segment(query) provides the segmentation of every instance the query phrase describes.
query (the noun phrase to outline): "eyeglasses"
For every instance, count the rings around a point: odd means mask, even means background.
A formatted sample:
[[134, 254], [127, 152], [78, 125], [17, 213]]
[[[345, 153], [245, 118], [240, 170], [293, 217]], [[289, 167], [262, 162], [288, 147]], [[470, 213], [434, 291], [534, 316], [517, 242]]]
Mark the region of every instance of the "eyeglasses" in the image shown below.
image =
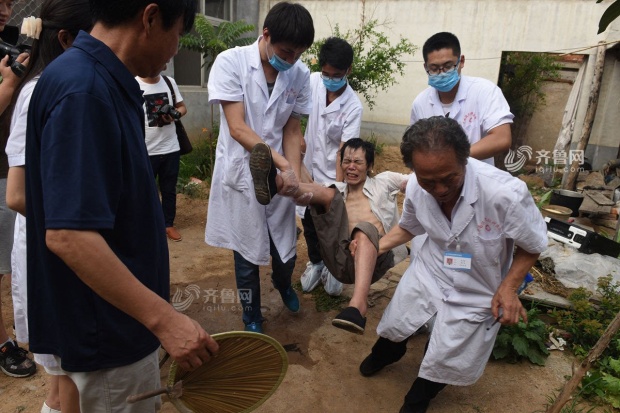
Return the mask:
[[333, 77], [327, 76], [322, 73], [320, 75], [321, 79], [326, 80], [330, 80], [335, 82], [339, 82], [347, 76], [345, 75], [341, 77]]
[[344, 158], [341, 163], [346, 166], [351, 165], [349, 164], [353, 163], [357, 166], [362, 166], [366, 163], [364, 160], [356, 159], [355, 160], [348, 158]]
[[431, 66], [426, 68], [426, 70], [427, 74], [433, 76], [438, 75], [441, 73], [450, 73], [456, 70], [460, 62], [460, 57], [455, 64], [451, 63], [441, 66]]

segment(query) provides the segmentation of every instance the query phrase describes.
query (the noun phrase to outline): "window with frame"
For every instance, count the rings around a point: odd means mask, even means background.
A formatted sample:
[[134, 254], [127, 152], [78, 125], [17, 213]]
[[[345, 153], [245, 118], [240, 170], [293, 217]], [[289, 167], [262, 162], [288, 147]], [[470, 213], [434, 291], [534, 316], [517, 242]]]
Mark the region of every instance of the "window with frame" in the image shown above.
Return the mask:
[[[206, 86], [208, 75], [203, 66], [203, 61], [201, 53], [180, 49], [174, 60], [174, 75], [175, 79], [179, 85], [201, 86], [202, 87]], [[207, 16], [212, 23], [216, 24], [221, 21], [228, 21], [232, 20], [233, 12], [233, 0], [204, 0], [200, 5], [200, 12]]]

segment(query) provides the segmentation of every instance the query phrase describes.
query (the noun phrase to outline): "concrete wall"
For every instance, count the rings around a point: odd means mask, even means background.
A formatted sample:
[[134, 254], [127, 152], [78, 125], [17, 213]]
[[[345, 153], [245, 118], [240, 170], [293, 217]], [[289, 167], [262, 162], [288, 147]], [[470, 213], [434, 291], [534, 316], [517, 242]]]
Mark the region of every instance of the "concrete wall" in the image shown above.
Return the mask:
[[[466, 60], [462, 74], [483, 77], [497, 83], [501, 55], [503, 51], [567, 52], [596, 44], [604, 35], [597, 36], [598, 20], [610, 1], [598, 4], [593, 0], [382, 0], [375, 1], [347, 0], [297, 0], [313, 15], [317, 39], [331, 35], [333, 25], [338, 24], [342, 33], [359, 27], [362, 15], [388, 24], [381, 29], [396, 43], [401, 35], [420, 47], [429, 36], [440, 31], [451, 31], [459, 37]], [[378, 95], [377, 104], [372, 112], [366, 110], [363, 119], [367, 124], [365, 129], [374, 129], [374, 124], [379, 124], [377, 129], [387, 134], [385, 138], [400, 140], [400, 135], [408, 122], [410, 106], [415, 96], [427, 86], [427, 78], [420, 49], [413, 57], [406, 58], [406, 75], [398, 80], [398, 84]], [[278, 1], [261, 1], [259, 21], [263, 19], [269, 8]], [[581, 52], [589, 55], [595, 53], [595, 48]]]
[[[604, 34], [596, 35], [599, 18], [612, 1], [606, 0], [599, 4], [594, 0], [367, 0], [295, 0], [307, 8], [313, 16], [317, 39], [331, 35], [333, 27], [338, 24], [342, 33], [359, 27], [362, 14], [367, 20], [374, 19], [386, 24], [379, 28], [395, 43], [402, 36], [420, 47], [429, 36], [440, 31], [451, 31], [459, 37], [465, 59], [463, 74], [483, 77], [497, 83], [502, 51], [555, 52], [559, 53], [576, 52], [594, 57], [597, 49], [585, 47], [597, 45], [597, 41], [620, 38], [617, 21]], [[371, 132], [381, 140], [390, 143], [398, 143], [408, 122], [410, 107], [415, 96], [427, 86], [427, 76], [423, 69], [421, 49], [416, 54], [405, 58], [405, 76], [397, 79], [397, 84], [378, 95], [372, 112], [366, 107], [363, 118], [362, 134], [367, 137]], [[269, 9], [279, 1], [246, 1], [237, 10], [248, 10], [248, 16], [258, 15], [254, 24], [260, 28]], [[210, 112], [206, 104], [206, 89], [186, 89], [182, 88], [182, 93], [198, 106], [190, 112], [199, 111]], [[581, 96], [575, 129], [576, 133], [581, 129], [589, 92], [588, 88]], [[593, 58], [586, 59], [587, 65], [585, 86], [589, 88], [593, 72]], [[203, 114], [195, 119], [202, 124], [191, 130], [200, 130], [210, 124]], [[613, 147], [613, 142], [598, 145]], [[187, 123], [194, 120], [188, 114]]]

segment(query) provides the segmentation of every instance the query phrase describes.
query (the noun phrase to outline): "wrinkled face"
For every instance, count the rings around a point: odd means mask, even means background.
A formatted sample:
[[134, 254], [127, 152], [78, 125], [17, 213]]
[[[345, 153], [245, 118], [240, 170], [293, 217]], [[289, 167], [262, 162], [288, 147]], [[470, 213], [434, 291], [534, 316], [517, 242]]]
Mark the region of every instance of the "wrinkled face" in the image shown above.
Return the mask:
[[373, 166], [371, 165], [367, 165], [365, 157], [365, 151], [361, 148], [354, 149], [349, 147], [345, 149], [344, 155], [341, 161], [341, 167], [343, 171], [345, 182], [350, 185], [356, 185], [365, 182], [368, 170]]
[[9, 20], [11, 16], [13, 7], [14, 1], [10, 0], [0, 0], [0, 31], [3, 31]]
[[414, 152], [412, 156], [412, 164], [415, 172], [416, 178], [420, 186], [430, 194], [440, 203], [447, 203], [456, 202], [461, 192], [463, 186], [465, 174], [465, 166], [458, 164], [454, 150], [449, 150], [429, 152]]

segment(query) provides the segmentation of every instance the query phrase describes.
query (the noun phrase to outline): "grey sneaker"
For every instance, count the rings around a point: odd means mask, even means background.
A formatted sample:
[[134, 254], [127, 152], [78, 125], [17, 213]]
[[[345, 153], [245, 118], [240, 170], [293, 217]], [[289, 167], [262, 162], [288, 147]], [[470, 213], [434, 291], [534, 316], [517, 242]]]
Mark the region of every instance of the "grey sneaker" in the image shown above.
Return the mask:
[[36, 364], [31, 359], [27, 357], [27, 351], [21, 348], [14, 341], [9, 341], [0, 348], [0, 370], [9, 376], [19, 378], [27, 377], [33, 375], [36, 371]]
[[331, 296], [340, 296], [342, 292], [343, 288], [343, 284], [336, 279], [330, 272], [327, 267], [324, 267], [321, 273], [321, 281], [323, 282], [326, 293]]
[[306, 269], [301, 277], [301, 283], [303, 292], [310, 292], [316, 288], [321, 280], [322, 270], [325, 268], [323, 262], [314, 265], [311, 261], [306, 264]]

